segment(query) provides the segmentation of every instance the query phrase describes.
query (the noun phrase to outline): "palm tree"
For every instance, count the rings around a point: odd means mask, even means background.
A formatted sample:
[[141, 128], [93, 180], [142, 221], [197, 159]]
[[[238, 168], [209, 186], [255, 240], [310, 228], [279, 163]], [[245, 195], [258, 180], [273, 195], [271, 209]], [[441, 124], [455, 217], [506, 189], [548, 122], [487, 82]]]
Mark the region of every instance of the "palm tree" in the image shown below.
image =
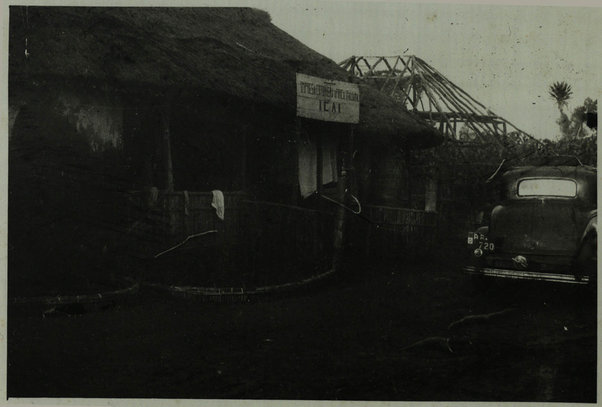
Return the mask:
[[551, 85], [549, 89], [549, 93], [551, 97], [555, 100], [561, 113], [563, 112], [563, 107], [567, 105], [567, 102], [570, 98], [572, 94], [571, 86], [567, 84], [568, 83], [564, 82], [556, 82]]
[[561, 81], [563, 82], [556, 82], [551, 85], [549, 89], [549, 93], [552, 98], [556, 100], [560, 114], [560, 118], [556, 121], [560, 128], [562, 136], [567, 136], [569, 128], [570, 123], [568, 117], [564, 112], [563, 109], [566, 105], [572, 94], [571, 86], [566, 83], [567, 82]]

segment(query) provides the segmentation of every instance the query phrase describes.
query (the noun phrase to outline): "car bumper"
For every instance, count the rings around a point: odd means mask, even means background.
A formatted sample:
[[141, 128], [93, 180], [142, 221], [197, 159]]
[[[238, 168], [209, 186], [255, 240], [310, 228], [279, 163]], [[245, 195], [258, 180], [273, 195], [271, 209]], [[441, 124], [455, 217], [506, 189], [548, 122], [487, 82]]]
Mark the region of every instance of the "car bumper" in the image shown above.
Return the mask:
[[567, 274], [543, 272], [523, 271], [507, 269], [471, 266], [465, 266], [464, 271], [471, 274], [481, 275], [491, 277], [525, 280], [534, 280], [555, 282], [573, 284], [578, 284], [585, 285], [589, 283], [589, 276], [586, 275], [577, 277], [572, 274]]

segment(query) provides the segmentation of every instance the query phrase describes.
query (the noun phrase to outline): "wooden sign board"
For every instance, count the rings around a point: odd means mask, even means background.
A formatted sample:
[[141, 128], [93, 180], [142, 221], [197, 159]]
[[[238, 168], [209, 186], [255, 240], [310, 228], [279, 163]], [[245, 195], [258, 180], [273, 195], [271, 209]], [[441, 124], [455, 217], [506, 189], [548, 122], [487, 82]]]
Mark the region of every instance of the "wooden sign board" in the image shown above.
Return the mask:
[[296, 74], [297, 94], [297, 116], [302, 117], [325, 121], [348, 123], [359, 123], [359, 118], [360, 92], [357, 84], [338, 81], [334, 81], [298, 73]]

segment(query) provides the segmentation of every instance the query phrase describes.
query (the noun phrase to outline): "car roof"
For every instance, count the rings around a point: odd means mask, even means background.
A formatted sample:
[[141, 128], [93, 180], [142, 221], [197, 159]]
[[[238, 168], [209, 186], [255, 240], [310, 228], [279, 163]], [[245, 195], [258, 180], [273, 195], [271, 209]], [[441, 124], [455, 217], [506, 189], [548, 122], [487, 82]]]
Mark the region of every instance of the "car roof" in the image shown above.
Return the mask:
[[514, 167], [504, 172], [503, 177], [506, 180], [528, 177], [555, 177], [566, 178], [583, 179], [595, 177], [597, 171], [595, 167], [580, 165], [578, 166], [526, 166]]
[[575, 156], [559, 155], [552, 155], [533, 158], [529, 164], [511, 165], [510, 163], [516, 159], [504, 159], [492, 175], [487, 179], [487, 183], [493, 182], [499, 178], [504, 178], [507, 182], [509, 178], [525, 176], [543, 176], [547, 177], [556, 176], [578, 177], [581, 173], [585, 178], [589, 174], [596, 174], [596, 167], [585, 165]]

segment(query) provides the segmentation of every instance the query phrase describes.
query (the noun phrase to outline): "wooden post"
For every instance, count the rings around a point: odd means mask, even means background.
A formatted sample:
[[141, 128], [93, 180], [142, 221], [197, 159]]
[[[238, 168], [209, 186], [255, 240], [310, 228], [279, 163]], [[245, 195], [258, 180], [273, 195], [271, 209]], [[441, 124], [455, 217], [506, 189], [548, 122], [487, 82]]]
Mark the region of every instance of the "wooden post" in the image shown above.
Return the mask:
[[412, 178], [411, 169], [411, 155], [410, 151], [407, 147], [404, 152], [405, 154], [405, 158], [407, 171], [406, 172], [406, 179], [408, 195], [407, 199], [408, 203], [408, 208], [412, 208], [412, 183], [411, 176]]
[[437, 180], [435, 170], [431, 168], [430, 174], [429, 174], [425, 188], [425, 212], [436, 212], [437, 204]]
[[[336, 272], [340, 270], [344, 252], [344, 240], [345, 220], [346, 210], [342, 206], [338, 206], [335, 216], [335, 224], [333, 252], [333, 270]], [[353, 151], [354, 137], [354, 129], [352, 124], [349, 131], [348, 146], [342, 151], [341, 168], [337, 189], [337, 200], [342, 204], [344, 204], [348, 180], [348, 172], [351, 162], [351, 155]]]
[[247, 178], [247, 138], [248, 128], [249, 127], [245, 126], [242, 131], [241, 144], [242, 154], [241, 152], [240, 184], [240, 188], [243, 192], [246, 190]]
[[174, 202], [176, 198], [173, 194], [168, 194], [174, 190], [173, 171], [170, 136], [169, 115], [169, 105], [167, 104], [161, 108], [161, 129], [164, 154], [164, 168], [166, 176], [165, 181], [165, 189], [167, 193], [165, 196], [167, 203], [166, 207], [168, 212], [169, 232], [172, 237], [176, 234], [176, 219], [175, 212], [176, 208]]
[[161, 118], [162, 134], [164, 154], [164, 167], [166, 175], [165, 188], [168, 192], [172, 192], [174, 188], [173, 173], [172, 158], [170, 137], [169, 114], [169, 106], [165, 105], [161, 110]]
[[322, 184], [323, 186], [323, 152], [322, 148], [323, 144], [323, 136], [320, 130], [316, 135], [316, 150], [317, 154], [316, 159], [316, 172], [317, 190], [318, 194], [321, 194], [323, 189]]
[[302, 124], [300, 119], [296, 116], [294, 129], [293, 142], [295, 143], [295, 147], [292, 151], [293, 155], [290, 159], [295, 160], [294, 171], [294, 179], [291, 185], [291, 204], [295, 206], [298, 205], [300, 196], [300, 185], [299, 178], [300, 174], [299, 163], [299, 148], [298, 144], [301, 142], [302, 128]]

